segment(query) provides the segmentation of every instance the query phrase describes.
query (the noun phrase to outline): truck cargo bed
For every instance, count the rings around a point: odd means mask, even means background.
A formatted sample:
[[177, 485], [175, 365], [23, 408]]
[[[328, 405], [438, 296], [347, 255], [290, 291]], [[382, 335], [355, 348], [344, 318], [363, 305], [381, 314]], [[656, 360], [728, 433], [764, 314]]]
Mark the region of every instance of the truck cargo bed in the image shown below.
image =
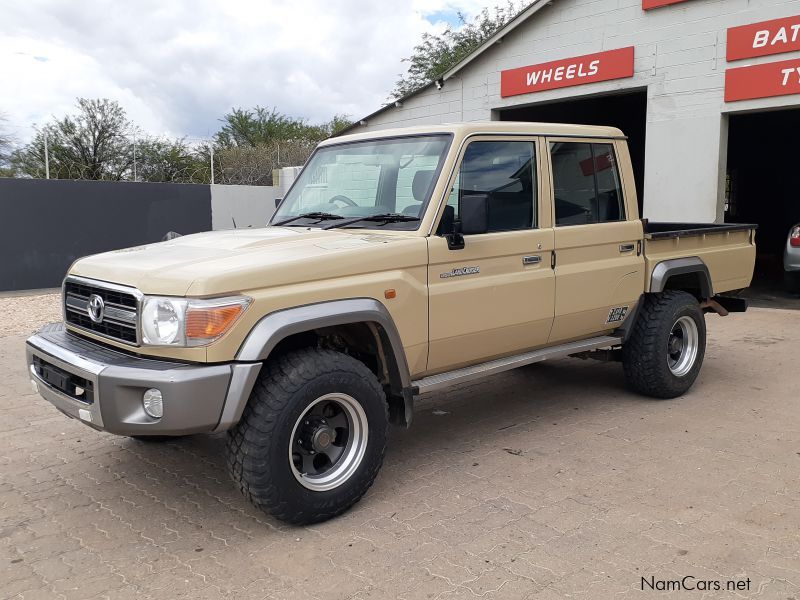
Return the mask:
[[756, 230], [758, 226], [754, 224], [732, 224], [702, 223], [668, 222], [652, 222], [647, 220], [643, 220], [644, 233], [646, 239], [660, 239], [731, 232]]
[[679, 259], [700, 259], [707, 268], [712, 282], [713, 293], [718, 294], [748, 287], [751, 281], [755, 260], [755, 235], [756, 225], [743, 224], [686, 223], [650, 222], [643, 220], [644, 236], [644, 253], [647, 271], [647, 281], [649, 282], [654, 269], [661, 262]]

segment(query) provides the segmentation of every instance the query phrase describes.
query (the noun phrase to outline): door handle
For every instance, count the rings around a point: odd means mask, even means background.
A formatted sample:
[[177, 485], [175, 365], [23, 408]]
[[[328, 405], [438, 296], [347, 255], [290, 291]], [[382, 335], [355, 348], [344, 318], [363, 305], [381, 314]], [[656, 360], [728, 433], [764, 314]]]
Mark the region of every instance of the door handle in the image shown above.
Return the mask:
[[524, 266], [525, 265], [532, 265], [541, 263], [541, 256], [539, 255], [533, 255], [531, 256], [524, 256], [522, 260]]
[[631, 243], [625, 243], [627, 244], [623, 244], [619, 245], [619, 251], [620, 253], [624, 253], [633, 252], [635, 249], [635, 244]]

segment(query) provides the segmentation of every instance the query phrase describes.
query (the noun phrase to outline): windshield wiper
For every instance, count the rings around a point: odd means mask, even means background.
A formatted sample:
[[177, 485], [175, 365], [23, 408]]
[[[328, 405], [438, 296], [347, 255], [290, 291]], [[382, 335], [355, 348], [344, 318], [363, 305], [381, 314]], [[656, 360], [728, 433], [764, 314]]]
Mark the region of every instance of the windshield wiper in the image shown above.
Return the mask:
[[386, 213], [382, 214], [365, 216], [348, 219], [320, 227], [323, 229], [329, 229], [342, 227], [362, 221], [378, 221], [384, 224], [402, 222], [420, 221], [420, 217], [411, 216], [398, 213]]
[[321, 221], [339, 219], [344, 219], [345, 217], [331, 213], [321, 212], [308, 212], [310, 213], [305, 213], [280, 221], [270, 224], [273, 226], [282, 226], [303, 218], [315, 219]]

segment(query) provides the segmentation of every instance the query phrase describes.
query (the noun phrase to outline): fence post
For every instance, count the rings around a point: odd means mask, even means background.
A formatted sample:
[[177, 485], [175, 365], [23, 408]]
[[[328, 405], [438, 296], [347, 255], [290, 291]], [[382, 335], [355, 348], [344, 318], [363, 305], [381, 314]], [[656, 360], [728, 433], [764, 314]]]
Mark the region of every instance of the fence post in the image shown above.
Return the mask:
[[215, 185], [214, 170], [214, 150], [213, 145], [210, 145], [210, 156], [211, 178], [211, 185]]
[[44, 155], [45, 159], [46, 179], [50, 179], [49, 164], [48, 138], [48, 137], [46, 128], [43, 133], [44, 133]]

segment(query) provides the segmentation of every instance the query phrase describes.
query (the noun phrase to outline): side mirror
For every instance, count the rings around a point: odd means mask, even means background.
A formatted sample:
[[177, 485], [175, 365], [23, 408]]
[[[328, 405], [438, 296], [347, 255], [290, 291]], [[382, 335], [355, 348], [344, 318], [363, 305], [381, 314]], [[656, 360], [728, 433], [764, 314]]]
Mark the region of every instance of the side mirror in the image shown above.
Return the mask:
[[279, 198], [281, 197], [275, 199], [275, 205], [276, 209], [278, 208], [283, 199], [283, 198]]
[[463, 235], [460, 232], [460, 223], [456, 223], [454, 207], [450, 205], [446, 205], [437, 230], [437, 235], [443, 236], [447, 242], [449, 250], [460, 250], [465, 247]]
[[466, 235], [473, 234], [480, 234], [488, 232], [488, 194], [472, 194], [462, 196], [461, 200], [460, 209], [461, 232]]

